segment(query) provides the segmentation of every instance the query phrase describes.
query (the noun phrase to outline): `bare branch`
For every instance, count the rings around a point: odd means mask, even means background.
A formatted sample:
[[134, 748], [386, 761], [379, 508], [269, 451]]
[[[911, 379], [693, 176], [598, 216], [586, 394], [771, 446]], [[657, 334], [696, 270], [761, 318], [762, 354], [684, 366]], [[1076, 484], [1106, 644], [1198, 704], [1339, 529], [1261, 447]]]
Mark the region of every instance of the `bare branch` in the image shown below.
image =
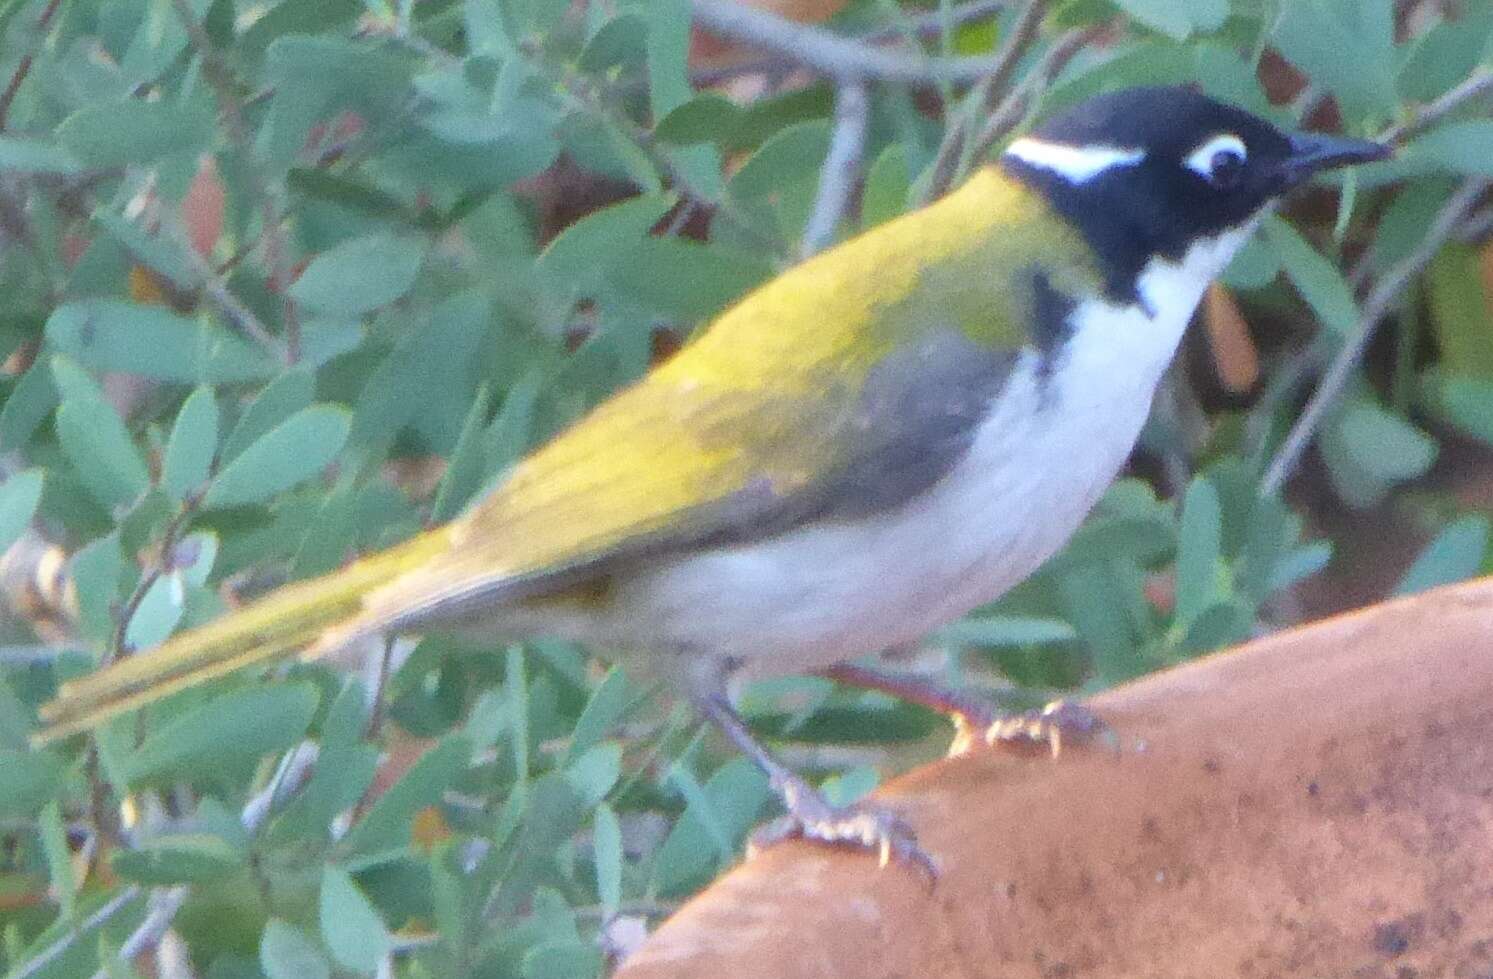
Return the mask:
[[1461, 83], [1420, 109], [1408, 120], [1385, 130], [1379, 138], [1382, 143], [1399, 143], [1429, 128], [1466, 103], [1483, 96], [1493, 96], [1493, 68], [1479, 68]]
[[[975, 0], [945, 11], [935, 11], [921, 15], [907, 24], [900, 24], [870, 32], [852, 39], [857, 43], [865, 45], [880, 45], [896, 41], [910, 35], [922, 39], [936, 37], [948, 26], [956, 27], [989, 17], [1008, 5], [1008, 0]], [[784, 70], [799, 64], [795, 59], [782, 55], [777, 55], [730, 65], [696, 70], [690, 74], [695, 85], [710, 86], [734, 77]]]
[[[121, 946], [117, 954], [119, 961], [128, 963], [143, 952], [155, 947], [163, 938], [189, 893], [189, 888], [184, 885], [152, 890], [149, 900], [150, 909], [142, 922], [130, 935]], [[102, 966], [93, 973], [92, 979], [109, 979], [109, 969]]]
[[7, 979], [32, 979], [41, 973], [59, 957], [69, 950], [83, 934], [102, 925], [141, 895], [141, 888], [137, 885], [129, 885], [79, 924], [21, 967], [8, 974]]
[[[251, 833], [257, 830], [285, 797], [300, 787], [318, 758], [318, 748], [313, 742], [303, 741], [288, 751], [282, 758], [267, 787], [246, 804], [240, 815], [241, 824]], [[176, 915], [190, 893], [188, 885], [152, 889], [149, 898], [150, 909], [145, 918], [122, 944], [117, 954], [118, 962], [128, 963], [143, 953], [157, 946], [168, 933]], [[93, 974], [92, 979], [108, 979], [109, 969], [104, 965]], [[38, 965], [34, 960], [28, 967], [33, 973]], [[138, 895], [139, 889], [133, 886], [126, 891]]]
[[850, 81], [837, 86], [834, 116], [835, 121], [829, 150], [822, 165], [815, 203], [805, 229], [800, 255], [806, 257], [819, 251], [830, 242], [848, 206], [861, 167], [870, 108], [869, 96], [865, 85], [858, 81]]
[[1011, 78], [1021, 58], [1036, 37], [1047, 6], [1047, 0], [1028, 0], [1001, 50], [995, 57], [989, 73], [969, 100], [959, 118], [949, 125], [931, 166], [930, 175], [919, 196], [921, 203], [940, 197], [966, 168], [974, 153], [969, 135], [978, 121], [991, 115], [1009, 90]]
[[[0, 132], [6, 128], [10, 111], [21, 86], [27, 77], [34, 63], [34, 52], [28, 51], [21, 58], [0, 96]], [[61, 5], [61, 0], [50, 0], [46, 6], [38, 16], [34, 29], [39, 33], [44, 32]]]
[[1042, 92], [1067, 65], [1077, 53], [1107, 30], [1107, 24], [1071, 30], [1055, 43], [1041, 62], [1022, 83], [995, 108], [974, 143], [970, 159], [975, 160], [983, 159], [993, 146], [1019, 126], [1041, 96]]
[[1415, 252], [1392, 268], [1381, 278], [1365, 300], [1359, 320], [1349, 340], [1340, 350], [1269, 466], [1260, 484], [1260, 494], [1269, 496], [1279, 490], [1337, 399], [1372, 338], [1375, 329], [1406, 287], [1420, 275], [1493, 183], [1486, 178], [1474, 178], [1463, 183], [1443, 208]]
[[[262, 228], [261, 232], [272, 290], [283, 299], [286, 342], [283, 355], [289, 364], [299, 360], [300, 342], [298, 319], [294, 304], [287, 295], [293, 272], [284, 227], [286, 208], [283, 186], [259, 170], [251, 132], [245, 118], [233, 74], [194, 13], [189, 0], [172, 0], [174, 8], [202, 65], [202, 74], [214, 92], [231, 142], [244, 159], [246, 176], [252, 193], [260, 205]], [[223, 294], [228, 290], [215, 288], [216, 276], [204, 278], [210, 295], [220, 307], [228, 311]], [[231, 318], [237, 318], [243, 310], [242, 304], [232, 301], [237, 312], [228, 312]]]
[[840, 36], [822, 29], [793, 22], [729, 0], [691, 0], [695, 20], [714, 35], [784, 56], [835, 80], [877, 80], [909, 83], [970, 82], [1000, 68], [1000, 57], [932, 58], [897, 53]]

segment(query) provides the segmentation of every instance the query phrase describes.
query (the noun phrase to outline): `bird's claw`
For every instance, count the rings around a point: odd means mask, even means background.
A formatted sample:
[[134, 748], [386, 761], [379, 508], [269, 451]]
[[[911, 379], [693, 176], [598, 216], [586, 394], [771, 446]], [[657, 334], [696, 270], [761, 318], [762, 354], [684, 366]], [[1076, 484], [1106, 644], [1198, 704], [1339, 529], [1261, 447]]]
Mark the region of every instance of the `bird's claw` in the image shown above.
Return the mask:
[[877, 853], [879, 865], [884, 868], [895, 859], [897, 863], [913, 866], [924, 874], [931, 884], [938, 878], [937, 866], [931, 857], [918, 846], [915, 831], [891, 812], [863, 803], [841, 807], [831, 806], [815, 793], [793, 793], [789, 812], [757, 830], [751, 838], [750, 849], [755, 852], [790, 838], [799, 838], [832, 845], [853, 847]]
[[1082, 705], [1068, 701], [1059, 700], [1048, 704], [1041, 709], [998, 717], [985, 728], [983, 736], [986, 745], [1047, 745], [1053, 757], [1058, 757], [1065, 742], [1076, 741], [1083, 742], [1109, 731], [1109, 726], [1100, 718]]

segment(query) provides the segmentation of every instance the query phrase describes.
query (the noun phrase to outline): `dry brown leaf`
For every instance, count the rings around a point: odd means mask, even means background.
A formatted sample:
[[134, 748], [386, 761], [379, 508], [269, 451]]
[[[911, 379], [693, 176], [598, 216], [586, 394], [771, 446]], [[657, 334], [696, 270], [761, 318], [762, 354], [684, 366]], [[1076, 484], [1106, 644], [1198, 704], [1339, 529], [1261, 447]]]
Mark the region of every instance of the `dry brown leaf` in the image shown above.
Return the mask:
[[1243, 393], [1252, 389], [1259, 380], [1260, 370], [1257, 350], [1250, 335], [1247, 322], [1229, 290], [1216, 281], [1208, 289], [1204, 306], [1203, 317], [1219, 379], [1230, 392]]

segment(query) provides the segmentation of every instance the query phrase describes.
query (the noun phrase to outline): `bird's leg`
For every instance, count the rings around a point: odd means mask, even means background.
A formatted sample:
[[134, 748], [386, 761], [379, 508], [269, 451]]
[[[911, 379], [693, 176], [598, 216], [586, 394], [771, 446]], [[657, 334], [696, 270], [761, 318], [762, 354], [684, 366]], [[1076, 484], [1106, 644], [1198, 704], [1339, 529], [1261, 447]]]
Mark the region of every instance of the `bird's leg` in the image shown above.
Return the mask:
[[892, 813], [863, 802], [839, 807], [830, 804], [819, 792], [770, 753], [752, 734], [731, 703], [726, 693], [723, 674], [716, 670], [694, 673], [690, 693], [696, 708], [725, 734], [730, 742], [763, 769], [787, 813], [753, 833], [751, 849], [762, 849], [784, 839], [796, 837], [837, 845], [848, 845], [878, 852], [883, 867], [892, 859], [915, 866], [933, 880], [938, 874], [932, 858], [918, 847], [914, 831]]
[[887, 672], [849, 664], [840, 664], [822, 671], [822, 675], [844, 684], [878, 691], [951, 717], [956, 727], [956, 734], [949, 751], [950, 756], [964, 755], [977, 744], [1047, 745], [1055, 757], [1059, 753], [1065, 740], [1086, 740], [1105, 730], [1104, 722], [1081, 705], [1059, 699], [1035, 711], [1005, 712], [963, 691], [952, 689], [922, 677]]

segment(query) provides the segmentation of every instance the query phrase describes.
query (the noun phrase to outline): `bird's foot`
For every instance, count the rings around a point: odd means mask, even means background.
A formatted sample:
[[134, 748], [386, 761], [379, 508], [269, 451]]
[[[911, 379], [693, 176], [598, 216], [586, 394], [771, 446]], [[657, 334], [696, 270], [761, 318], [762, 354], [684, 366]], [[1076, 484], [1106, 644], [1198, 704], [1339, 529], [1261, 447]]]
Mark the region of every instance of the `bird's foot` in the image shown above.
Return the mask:
[[835, 807], [807, 784], [795, 779], [783, 786], [781, 794], [788, 812], [757, 830], [751, 838], [750, 846], [752, 853], [793, 837], [832, 845], [853, 847], [877, 853], [880, 866], [884, 867], [893, 861], [916, 869], [926, 876], [931, 885], [939, 875], [935, 861], [918, 845], [915, 832], [902, 820], [889, 811], [864, 802]]
[[[982, 726], [978, 736], [986, 745], [1047, 746], [1054, 758], [1060, 754], [1065, 743], [1089, 741], [1110, 731], [1109, 726], [1093, 712], [1078, 703], [1059, 700], [1050, 703], [1039, 710], [997, 715]], [[960, 718], [960, 739], [972, 740], [966, 726], [972, 719]]]

